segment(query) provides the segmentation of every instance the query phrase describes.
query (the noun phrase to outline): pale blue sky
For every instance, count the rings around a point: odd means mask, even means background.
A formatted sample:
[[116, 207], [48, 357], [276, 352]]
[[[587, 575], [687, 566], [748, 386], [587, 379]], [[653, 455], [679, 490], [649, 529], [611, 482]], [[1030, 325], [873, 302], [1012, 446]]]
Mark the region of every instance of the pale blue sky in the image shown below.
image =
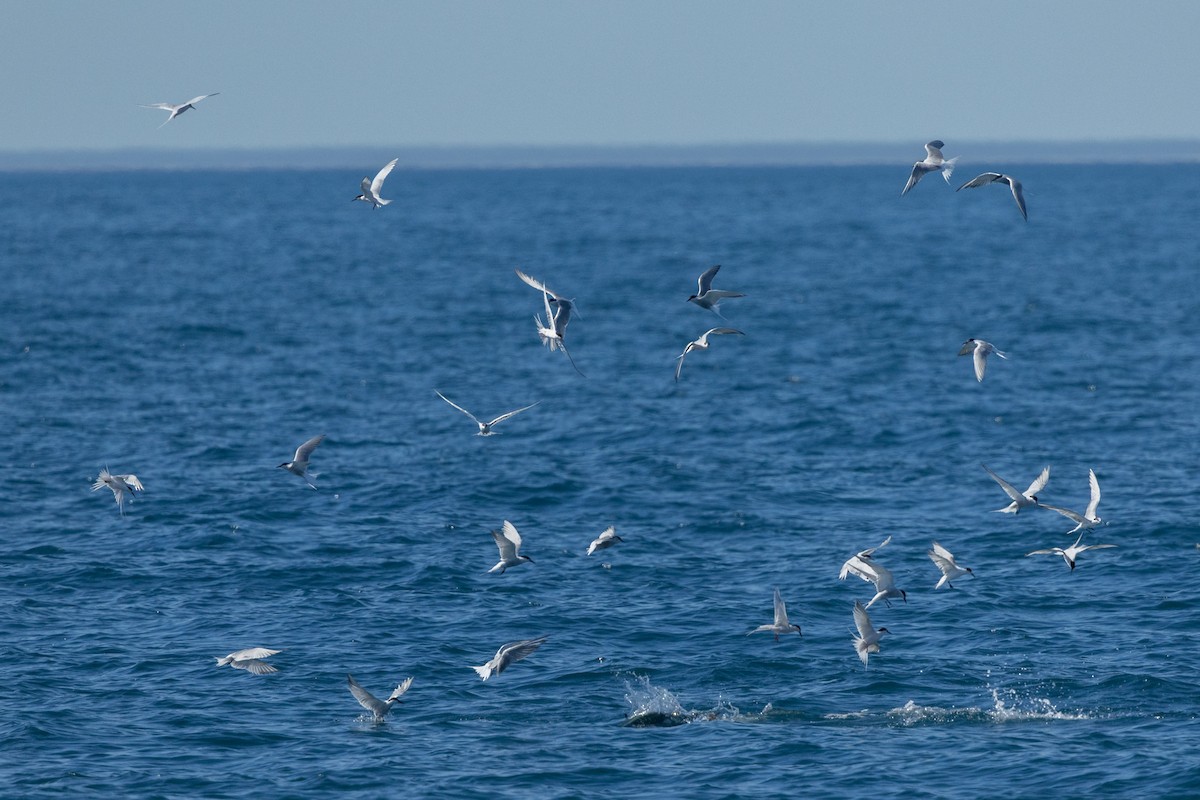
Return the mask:
[[[3, 74], [0, 149], [367, 146], [552, 144], [585, 145], [859, 141], [1200, 138], [1200, 106], [1194, 98], [1200, 69], [1200, 2], [954, 2], [731, 2], [638, 0], [634, 2], [448, 2], [65, 2], [1, 2], [0, 65]], [[178, 102], [209, 92], [222, 93], [158, 131], [166, 112], [137, 108], [137, 103]]]

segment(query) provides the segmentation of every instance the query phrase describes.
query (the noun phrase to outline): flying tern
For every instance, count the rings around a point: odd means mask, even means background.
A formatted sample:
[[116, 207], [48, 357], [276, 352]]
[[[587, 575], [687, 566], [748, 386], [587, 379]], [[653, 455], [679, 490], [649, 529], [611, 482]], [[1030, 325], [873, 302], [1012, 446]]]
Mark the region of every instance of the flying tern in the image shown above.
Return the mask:
[[151, 108], [165, 110], [170, 112], [168, 118], [158, 127], [161, 128], [181, 114], [190, 109], [194, 109], [195, 104], [209, 97], [216, 96], [220, 92], [199, 96], [180, 104], [161, 103], [151, 104], [141, 104], [141, 107]]
[[762, 624], [746, 635], [752, 635], [759, 632], [772, 632], [777, 643], [781, 634], [786, 634], [793, 631], [802, 635], [800, 626], [790, 623], [787, 614], [786, 607], [778, 588], [774, 588], [773, 598], [774, 620], [772, 624]]
[[435, 390], [436, 394], [447, 403], [472, 419], [477, 425], [479, 429], [477, 435], [482, 436], [490, 436], [496, 434], [492, 429], [495, 425], [537, 405], [537, 402], [529, 405], [503, 414], [487, 422], [481, 421], [470, 412], [447, 398], [440, 391]]
[[226, 656], [216, 658], [216, 667], [228, 665], [235, 669], [245, 670], [256, 675], [268, 674], [278, 672], [278, 669], [262, 660], [282, 651], [258, 647], [236, 651]]
[[525, 658], [536, 650], [549, 638], [544, 636], [536, 639], [516, 641], [504, 645], [498, 649], [494, 657], [482, 666], [473, 666], [472, 668], [483, 681], [487, 681], [491, 676], [500, 673], [517, 661]]
[[625, 541], [615, 533], [615, 526], [609, 526], [595, 539], [590, 544], [587, 550], [587, 555], [591, 555], [598, 550], [606, 549], [613, 546], [619, 542]]
[[942, 573], [941, 577], [935, 587], [935, 591], [945, 585], [953, 589], [951, 581], [968, 574], [974, 576], [973, 570], [968, 567], [960, 567], [955, 561], [954, 556], [944, 547], [934, 540], [931, 548], [928, 552], [929, 557]]
[[490, 531], [499, 551], [500, 560], [488, 572], [498, 572], [503, 574], [508, 568], [518, 566], [525, 563], [534, 563], [530, 557], [518, 553], [523, 542], [520, 533], [510, 521], [504, 520], [502, 529]]
[[948, 185], [958, 158], [944, 159], [941, 150], [945, 145], [941, 140], [934, 140], [925, 145], [927, 155], [924, 160], [915, 163], [909, 178], [902, 192], [902, 196], [907, 194], [928, 172], [941, 171], [946, 182]]
[[359, 684], [353, 676], [349, 674], [347, 676], [349, 689], [358, 702], [367, 710], [373, 713], [374, 722], [382, 722], [395, 704], [402, 702], [399, 698], [408, 691], [413, 681], [413, 677], [408, 677], [396, 687], [386, 701], [380, 700]]
[[524, 282], [542, 293], [546, 318], [544, 324], [540, 316], [534, 315], [540, 341], [551, 350], [561, 349], [567, 356], [576, 372], [582, 376], [565, 344], [565, 331], [573, 313], [578, 314], [574, 300], [566, 298], [550, 290], [542, 283], [519, 270], [515, 270], [517, 276]]
[[1092, 549], [1100, 549], [1117, 547], [1113, 544], [1103, 544], [1081, 545], [1081, 541], [1087, 530], [1082, 530], [1074, 544], [1067, 548], [1054, 547], [1032, 551], [1026, 554], [1027, 557], [1038, 554], [1053, 554], [1062, 556], [1071, 571], [1075, 569], [1077, 557], [1083, 552]]
[[868, 657], [870, 653], [880, 653], [879, 643], [882, 635], [889, 632], [886, 627], [875, 629], [866, 610], [856, 599], [853, 612], [855, 624], [859, 635], [853, 642], [856, 650], [865, 668], [868, 664]]
[[131, 474], [119, 475], [112, 474], [106, 466], [100, 472], [97, 478], [91, 487], [92, 491], [96, 491], [106, 486], [113, 492], [115, 501], [122, 517], [125, 513], [125, 503], [132, 498], [134, 493], [143, 491], [144, 487], [136, 475]]
[[724, 327], [716, 327], [708, 330], [695, 340], [690, 342], [686, 345], [685, 349], [677, 358], [678, 361], [675, 372], [675, 381], [679, 380], [684, 358], [691, 352], [695, 350], [706, 350], [710, 347], [709, 338], [710, 335], [723, 335], [727, 334], [744, 335], [742, 331], [736, 329]]
[[1007, 359], [1006, 354], [998, 350], [990, 343], [980, 339], [970, 338], [963, 343], [958, 353], [959, 356], [972, 355], [975, 374], [978, 382], [982, 382], [987, 366], [987, 356], [993, 353], [1003, 359]]
[[1023, 218], [1027, 221], [1027, 211], [1021, 183], [1010, 176], [994, 172], [986, 172], [965, 183], [955, 191], [959, 191], [964, 188], [975, 188], [993, 183], [1000, 183], [1007, 184], [1010, 188], [1014, 199]]
[[1076, 527], [1069, 531], [1068, 535], [1084, 529], [1090, 529], [1104, 522], [1096, 514], [1101, 495], [1097, 479], [1094, 470], [1089, 469], [1090, 501], [1082, 515], [1070, 510], [1047, 504], [1039, 504], [1044, 508], [1057, 512], [1077, 523]]
[[1023, 508], [1035, 507], [1039, 505], [1037, 494], [1043, 490], [1048, 481], [1050, 472], [1049, 466], [1046, 467], [1024, 492], [1020, 492], [1014, 487], [996, 474], [985, 465], [981, 464], [990, 477], [997, 483], [1012, 500], [1010, 504], [1004, 508], [996, 509], [996, 513], [1018, 513]]
[[[865, 607], [869, 608], [881, 599], [890, 606], [889, 597], [900, 597], [907, 603], [905, 591], [896, 587], [893, 574], [887, 569], [873, 560], [873, 551], [879, 548], [871, 548], [852, 557], [844, 563], [839, 574], [839, 580], [845, 580], [847, 576], [852, 574], [875, 586], [876, 593]], [[883, 547], [889, 542], [891, 537], [878, 546]]]
[[[311, 489], [316, 489], [315, 485], [309, 480], [308, 474], [309, 459], [313, 451], [324, 439], [326, 435], [322, 434], [313, 437], [298, 447], [291, 461], [280, 464], [277, 468], [284, 469], [302, 478]], [[312, 473], [312, 477], [316, 477], [317, 473]]]
[[719, 264], [701, 274], [698, 280], [698, 289], [697, 294], [691, 295], [687, 300], [703, 308], [711, 310], [724, 320], [719, 308], [721, 301], [728, 298], [734, 298], [745, 297], [743, 293], [711, 289], [712, 281], [720, 268]]
[[362, 193], [354, 197], [352, 201], [364, 201], [372, 204], [373, 210], [391, 203], [391, 200], [381, 198], [382, 185], [397, 163], [398, 157], [389, 162], [377, 173], [373, 179], [366, 177], [362, 178], [361, 187]]

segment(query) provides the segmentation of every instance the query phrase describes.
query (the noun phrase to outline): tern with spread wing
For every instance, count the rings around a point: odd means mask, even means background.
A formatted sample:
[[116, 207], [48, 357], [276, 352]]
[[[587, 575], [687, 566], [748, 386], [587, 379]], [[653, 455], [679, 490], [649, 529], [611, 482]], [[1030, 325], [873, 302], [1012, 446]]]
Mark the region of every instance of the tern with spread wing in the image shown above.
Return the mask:
[[473, 666], [472, 668], [484, 682], [492, 676], [501, 673], [515, 662], [525, 658], [536, 650], [549, 638], [544, 636], [539, 638], [508, 643], [499, 648], [494, 657], [482, 666]]
[[724, 327], [710, 328], [698, 338], [690, 342], [686, 345], [685, 349], [677, 358], [678, 363], [675, 372], [675, 381], [678, 381], [682, 369], [684, 358], [691, 352], [695, 350], [706, 350], [710, 347], [709, 336], [714, 335], [745, 335], [742, 331], [736, 329]]
[[161, 103], [151, 104], [141, 104], [141, 107], [151, 108], [165, 110], [170, 112], [168, 118], [158, 127], [161, 128], [181, 114], [190, 109], [194, 109], [195, 104], [209, 97], [216, 96], [220, 92], [199, 96], [180, 104]]
[[275, 673], [279, 670], [263, 660], [282, 651], [258, 647], [239, 650], [222, 657], [216, 658], [216, 666], [230, 666], [235, 669], [245, 670], [252, 674], [259, 675]]
[[1001, 183], [1009, 186], [1013, 197], [1023, 218], [1027, 221], [1027, 211], [1021, 183], [1010, 176], [994, 172], [986, 172], [961, 185], [956, 191], [966, 188], [975, 188], [995, 183]]
[[1062, 556], [1071, 571], [1075, 569], [1077, 557], [1083, 552], [1092, 549], [1100, 549], [1117, 547], [1113, 544], [1103, 544], [1081, 545], [1081, 541], [1087, 530], [1082, 530], [1074, 544], [1067, 548], [1054, 547], [1032, 551], [1026, 554], [1027, 557], [1038, 554], [1050, 554]]
[[963, 343], [958, 354], [959, 356], [972, 355], [975, 374], [978, 382], [982, 382], [986, 371], [988, 355], [993, 353], [999, 357], [1007, 360], [1006, 354], [998, 350], [990, 343], [980, 339], [970, 338]]
[[774, 620], [772, 624], [762, 624], [746, 635], [752, 635], [759, 632], [772, 632], [777, 643], [781, 634], [786, 634], [792, 632], [802, 635], [800, 626], [789, 622], [786, 607], [778, 588], [775, 588], [773, 594]]
[[587, 555], [591, 555], [596, 551], [609, 548], [624, 540], [615, 533], [615, 526], [611, 526], [606, 529], [595, 539], [590, 544], [587, 550]]
[[[865, 607], [869, 608], [881, 599], [890, 607], [889, 597], [900, 597], [907, 603], [905, 591], [897, 587], [892, 572], [873, 560], [873, 553], [877, 548], [871, 548], [853, 556], [843, 564], [839, 576], [839, 580], [845, 580], [847, 576], [852, 574], [875, 586], [876, 593]], [[879, 547], [885, 546], [891, 540], [890, 536]]]
[[687, 299], [698, 306], [712, 311], [724, 320], [719, 308], [721, 301], [728, 298], [737, 298], [744, 297], [744, 293], [712, 289], [712, 283], [715, 276], [720, 269], [719, 264], [702, 273], [698, 280], [698, 292]]
[[906, 194], [929, 172], [941, 171], [948, 185], [958, 158], [944, 159], [941, 149], [945, 146], [943, 141], [935, 140], [925, 144], [927, 155], [924, 160], [915, 163], [909, 178], [902, 192], [902, 196]]
[[953, 555], [944, 547], [934, 540], [931, 548], [928, 552], [929, 557], [942, 573], [942, 576], [936, 585], [935, 590], [940, 589], [944, 584], [953, 590], [951, 581], [968, 574], [974, 576], [973, 570], [968, 567], [961, 567], [956, 563]]
[[125, 503], [133, 497], [134, 493], [143, 491], [144, 487], [136, 475], [131, 474], [119, 475], [112, 474], [106, 466], [100, 472], [97, 478], [91, 487], [92, 491], [96, 491], [106, 486], [113, 492], [115, 501], [122, 517], [125, 513]]
[[576, 372], [582, 376], [565, 344], [565, 331], [573, 313], [578, 314], [574, 300], [566, 298], [548, 289], [543, 283], [519, 270], [515, 270], [517, 276], [528, 285], [542, 293], [546, 318], [545, 324], [540, 317], [535, 314], [535, 321], [540, 341], [552, 351], [560, 349], [566, 354]]
[[867, 612], [860, 601], [855, 600], [853, 612], [855, 624], [858, 632], [858, 637], [854, 639], [854, 646], [865, 668], [868, 664], [868, 657], [870, 653], [880, 653], [879, 643], [882, 635], [889, 632], [886, 627], [874, 628]]
[[1067, 535], [1086, 529], [1090, 529], [1103, 523], [1096, 513], [1101, 496], [1097, 478], [1093, 470], [1089, 469], [1090, 501], [1084, 512], [1080, 514], [1070, 510], [1047, 504], [1039, 504], [1044, 508], [1054, 511], [1070, 519], [1076, 523], [1076, 527], [1069, 531]]
[[[309, 479], [310, 474], [308, 470], [310, 456], [315, 449], [324, 439], [326, 435], [322, 434], [313, 437], [298, 447], [291, 461], [280, 464], [277, 468], [285, 470], [303, 479], [308, 486], [313, 489], [317, 488]], [[316, 477], [318, 473], [311, 473], [311, 477]]]
[[359, 684], [353, 676], [348, 674], [348, 685], [350, 691], [363, 708], [371, 712], [376, 723], [383, 721], [395, 704], [402, 702], [399, 698], [408, 691], [413, 681], [413, 677], [408, 677], [396, 687], [386, 701], [380, 700]]
[[383, 183], [398, 162], [398, 157], [389, 162], [376, 174], [374, 178], [364, 177], [361, 183], [361, 194], [354, 197], [352, 201], [362, 201], [371, 203], [373, 210], [391, 203], [391, 199], [383, 199], [380, 195]]
[[471, 418], [477, 425], [479, 429], [477, 435], [482, 436], [490, 436], [497, 433], [491, 429], [496, 425], [516, 415], [537, 405], [537, 402], [529, 405], [503, 414], [487, 422], [481, 421], [470, 412], [447, 398], [439, 391], [435, 389], [435, 393], [449, 405]]
[[1010, 504], [1004, 508], [996, 509], [996, 513], [1018, 513], [1023, 508], [1035, 507], [1039, 505], [1037, 494], [1043, 490], [1049, 479], [1050, 469], [1048, 465], [1029, 486], [1025, 492], [1020, 492], [1013, 486], [1000, 477], [985, 465], [981, 464], [990, 477], [997, 483], [1012, 500]]
[[502, 529], [490, 531], [498, 548], [500, 560], [488, 571], [489, 573], [498, 572], [502, 574], [509, 568], [533, 562], [530, 557], [518, 554], [522, 543], [522, 539], [520, 533], [510, 521], [504, 519]]

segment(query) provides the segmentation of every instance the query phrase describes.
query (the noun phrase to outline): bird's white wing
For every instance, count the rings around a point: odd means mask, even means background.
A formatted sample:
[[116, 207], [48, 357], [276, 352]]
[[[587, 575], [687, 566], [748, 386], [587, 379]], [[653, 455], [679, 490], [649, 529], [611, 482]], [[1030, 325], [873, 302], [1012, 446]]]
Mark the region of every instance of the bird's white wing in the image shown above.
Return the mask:
[[1042, 508], [1048, 509], [1059, 513], [1077, 523], [1082, 523], [1084, 520], [1081, 515], [1073, 511], [1052, 505], [1044, 504], [1040, 504]]
[[878, 574], [876, 570], [876, 566], [871, 562], [864, 560], [857, 555], [855, 555], [845, 562], [839, 574], [839, 580], [845, 580], [848, 575], [854, 575], [870, 583], [875, 583], [878, 579]]
[[776, 587], [773, 596], [774, 618], [774, 624], [777, 626], [785, 626], [789, 625], [785, 604], [780, 592]]
[[701, 296], [705, 295], [711, 288], [712, 282], [716, 274], [720, 270], [720, 265], [716, 265], [700, 275], [698, 281], [698, 290], [697, 294]]
[[399, 158], [395, 158], [387, 164], [379, 171], [371, 182], [370, 187], [372, 194], [378, 197], [385, 180], [394, 168]]
[[410, 676], [400, 683], [387, 699], [392, 700], [397, 699], [408, 691], [413, 681], [413, 677]]
[[1023, 188], [1021, 183], [1015, 179], [1009, 178], [1008, 180], [1014, 199], [1023, 218], [1027, 221], [1027, 212], [1026, 205], [1023, 193]]
[[906, 195], [920, 180], [930, 169], [921, 162], [917, 162], [914, 166], [905, 187], [902, 191], [902, 196]]
[[1092, 549], [1097, 549], [1114, 548], [1118, 545], [1104, 543], [1102, 544], [1096, 544], [1086, 545], [1076, 548], [1080, 552]]
[[1048, 465], [1029, 486], [1025, 493], [1026, 497], [1030, 497], [1041, 493], [1048, 481], [1050, 473], [1050, 469]]
[[1026, 557], [1039, 554], [1046, 554], [1063, 555], [1064, 551], [1060, 548], [1056, 548], [1041, 549], [1030, 552], [1026, 554]]
[[931, 559], [943, 574], [949, 573], [955, 566], [952, 554], [936, 541], [932, 545], [932, 549], [927, 553]]
[[874, 562], [864, 562], [874, 574], [874, 578], [870, 579], [876, 586], [877, 590], [881, 590], [886, 587], [894, 587], [895, 583], [893, 573], [885, 567]]
[[925, 148], [927, 152], [927, 160], [934, 163], [940, 162], [944, 160], [941, 148], [945, 146], [941, 140], [935, 140], [926, 144]]
[[[1025, 498], [1017, 489], [997, 475], [985, 465], [981, 464], [990, 477], [1000, 486], [1009, 497], [1015, 501], [1023, 501]], [[1030, 490], [1033, 491], [1032, 485]]]
[[536, 650], [546, 641], [548, 637], [541, 637], [536, 639], [519, 641], [506, 644], [499, 649], [496, 654], [496, 659], [503, 667], [525, 658]]
[[181, 105], [193, 105], [209, 97], [219, 94], [219, 93], [213, 93], [200, 96], [194, 98]]
[[143, 491], [144, 487], [136, 475], [130, 474], [119, 476], [126, 484], [129, 488], [135, 491]]
[[313, 437], [297, 448], [294, 456], [293, 461], [308, 461], [311, 454], [315, 449], [324, 439], [326, 435], [322, 434]]
[[[541, 282], [517, 269], [515, 272], [518, 277], [529, 286], [553, 297], [557, 300], [558, 296], [554, 292], [550, 290]], [[547, 313], [549, 317], [549, 311]]]
[[856, 600], [853, 611], [855, 624], [860, 636], [865, 639], [874, 635], [874, 629], [866, 609], [862, 606], [861, 602]]
[[264, 648], [260, 647], [250, 648], [237, 651], [228, 655], [226, 658], [233, 660], [260, 659], [269, 657], [283, 651]]
[[387, 704], [376, 697], [358, 683], [354, 677], [348, 674], [348, 685], [350, 691], [363, 708], [380, 716], [387, 711]]
[[278, 672], [277, 668], [259, 659], [239, 659], [230, 662], [230, 666], [236, 669], [242, 669], [257, 675], [269, 674]]
[[469, 417], [478, 424], [480, 424], [479, 420], [470, 412], [455, 403], [447, 398], [439, 391], [435, 389], [435, 394], [436, 394], [447, 403]]
[[952, 563], [954, 559], [953, 555], [946, 548], [936, 541], [933, 541], [931, 548], [931, 552], [936, 554], [941, 558]]
[[677, 363], [674, 378], [676, 382], [678, 381], [680, 376], [684, 358], [691, 348], [690, 342], [688, 346], [683, 353], [676, 357]]
[[493, 426], [537, 405], [538, 402], [512, 411], [510, 411], [497, 417], [487, 424]]
[[977, 188], [991, 183], [1003, 177], [1000, 173], [990, 172], [985, 172], [960, 186], [956, 191], [966, 188]]
[[865, 549], [857, 553], [857, 556], [862, 559], [870, 559], [877, 550], [885, 547], [891, 542], [892, 536], [890, 535], [878, 545], [874, 547]]
[[1093, 470], [1089, 469], [1090, 500], [1085, 512], [1085, 518], [1092, 519], [1096, 518], [1096, 513], [1101, 496], [1100, 490], [1097, 478]]
[[156, 103], [154, 104], [139, 104], [141, 107], [173, 111], [179, 106], [167, 103]]
[[985, 348], [980, 347], [976, 347], [974, 351], [973, 358], [974, 370], [978, 381], [982, 382], [986, 370], [987, 362], [987, 352]]

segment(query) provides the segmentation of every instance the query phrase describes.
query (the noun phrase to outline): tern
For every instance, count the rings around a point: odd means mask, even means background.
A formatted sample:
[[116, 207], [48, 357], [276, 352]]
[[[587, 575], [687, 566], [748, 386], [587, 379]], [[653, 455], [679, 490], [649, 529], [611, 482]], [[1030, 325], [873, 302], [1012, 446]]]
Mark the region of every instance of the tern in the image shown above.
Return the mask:
[[963, 343], [958, 353], [959, 356], [972, 355], [975, 374], [978, 382], [982, 382], [987, 367], [987, 356], [993, 353], [1003, 359], [1007, 359], [1007, 355], [997, 349], [990, 343], [980, 339], [970, 338]]
[[521, 536], [513, 524], [505, 519], [501, 530], [492, 530], [491, 534], [497, 544], [499, 551], [500, 561], [490, 569], [488, 573], [498, 572], [503, 574], [507, 568], [518, 566], [527, 562], [534, 563], [530, 557], [518, 554], [522, 543]]
[[784, 601], [777, 587], [773, 594], [774, 620], [772, 624], [762, 624], [746, 635], [752, 635], [759, 632], [772, 632], [777, 643], [781, 634], [786, 634], [793, 631], [802, 636], [800, 626], [789, 622]]
[[282, 651], [258, 647], [236, 651], [224, 657], [216, 658], [216, 667], [228, 665], [235, 669], [245, 670], [256, 675], [268, 674], [278, 672], [278, 669], [262, 660]]
[[688, 302], [693, 302], [699, 307], [711, 310], [724, 320], [719, 308], [721, 301], [728, 298], [734, 298], [745, 297], [743, 293], [719, 290], [713, 290], [711, 286], [715, 275], [721, 269], [719, 264], [702, 273], [698, 280], [698, 289], [697, 294], [692, 295], [688, 298]]
[[677, 358], [678, 361], [675, 372], [675, 381], [678, 381], [685, 356], [694, 350], [707, 350], [709, 346], [708, 336], [713, 335], [723, 335], [728, 334], [745, 335], [742, 331], [736, 329], [724, 327], [710, 328], [697, 339], [688, 343], [682, 353]]
[[952, 554], [937, 542], [933, 541], [932, 548], [928, 552], [929, 557], [942, 573], [942, 576], [936, 585], [935, 591], [945, 585], [952, 589], [952, 580], [968, 574], [974, 576], [973, 570], [968, 567], [961, 567], [957, 565]]
[[877, 550], [887, 546], [891, 542], [892, 536], [889, 536], [877, 546], [860, 551], [843, 565], [840, 578], [844, 580], [848, 571], [849, 566], [856, 558], [870, 561]]
[[943, 142], [938, 139], [925, 144], [927, 155], [924, 160], [915, 163], [906, 185], [902, 191], [902, 196], [907, 194], [928, 172], [941, 171], [947, 184], [951, 183], [950, 179], [957, 161], [957, 157], [947, 160], [943, 158], [941, 148], [945, 146]]
[[409, 677], [399, 684], [386, 701], [380, 700], [359, 684], [353, 676], [349, 674], [347, 676], [349, 689], [362, 707], [371, 712], [376, 723], [382, 722], [395, 704], [402, 702], [399, 698], [408, 691], [413, 681], [413, 677]]
[[125, 513], [125, 503], [132, 497], [134, 493], [143, 491], [144, 487], [136, 475], [131, 474], [119, 475], [113, 475], [106, 466], [100, 472], [97, 478], [91, 487], [92, 491], [96, 491], [106, 486], [113, 492], [115, 501], [122, 517]]
[[544, 636], [536, 639], [516, 641], [504, 645], [498, 649], [494, 657], [482, 666], [473, 666], [472, 668], [483, 681], [487, 681], [492, 675], [501, 673], [515, 662], [525, 658], [534, 652], [549, 638]]
[[996, 509], [996, 513], [1018, 513], [1022, 508], [1035, 507], [1039, 505], [1037, 494], [1043, 490], [1049, 478], [1050, 470], [1048, 465], [1023, 493], [1001, 478], [985, 465], [981, 464], [990, 477], [997, 483], [1012, 500], [1010, 504], [1004, 508]]
[[856, 599], [853, 612], [855, 624], [858, 632], [858, 638], [854, 639], [854, 646], [864, 666], [868, 666], [868, 657], [870, 653], [880, 653], [879, 643], [882, 635], [889, 632], [886, 627], [875, 629], [866, 610]]
[[[519, 270], [515, 270], [517, 276], [524, 282], [542, 293], [546, 318], [545, 324], [538, 315], [534, 317], [540, 341], [551, 350], [561, 349], [567, 356], [576, 372], [582, 376], [565, 344], [565, 331], [572, 314], [578, 313], [573, 299], [566, 298], [550, 290], [542, 283]], [[551, 309], [552, 304], [556, 306], [556, 310]]]
[[964, 188], [975, 188], [993, 183], [1000, 183], [1007, 184], [1010, 188], [1014, 199], [1023, 218], [1027, 221], [1027, 212], [1021, 183], [1010, 176], [994, 172], [986, 172], [960, 186], [956, 191], [960, 191]]
[[181, 114], [190, 109], [194, 109], [195, 104], [209, 97], [216, 96], [220, 92], [199, 96], [194, 98], [181, 104], [159, 103], [153, 104], [141, 104], [141, 107], [151, 108], [165, 110], [170, 113], [166, 121], [159, 126], [160, 129]]
[[[322, 434], [310, 439], [298, 447], [291, 461], [280, 464], [277, 468], [284, 469], [304, 479], [307, 485], [314, 490], [318, 488], [309, 480], [307, 469], [309, 465], [309, 459], [313, 451], [324, 439], [326, 435]], [[312, 473], [312, 477], [316, 477], [317, 473]]]
[[[873, 548], [867, 551], [863, 551], [845, 562], [839, 574], [839, 580], [845, 580], [847, 576], [852, 574], [874, 585], [877, 592], [865, 607], [869, 608], [881, 599], [890, 607], [889, 597], [900, 597], [907, 603], [905, 591], [896, 587], [893, 574], [887, 569], [873, 560], [872, 555], [874, 550], [879, 548]], [[878, 547], [886, 545], [890, 538]]]
[[537, 401], [533, 404], [505, 413], [487, 422], [481, 421], [468, 411], [447, 398], [439, 391], [435, 389], [435, 393], [447, 403], [472, 419], [478, 426], [479, 430], [477, 436], [490, 436], [496, 433], [492, 429], [495, 425], [537, 405]]
[[391, 200], [381, 198], [380, 193], [384, 182], [395, 166], [399, 158], [389, 161], [372, 179], [366, 177], [362, 178], [361, 187], [362, 193], [354, 197], [352, 201], [361, 201], [372, 203], [373, 210], [391, 203]]
[[595, 539], [590, 544], [587, 551], [587, 555], [592, 555], [595, 551], [606, 549], [613, 546], [619, 542], [625, 541], [615, 533], [615, 526], [609, 526]]
[[1073, 545], [1065, 549], [1057, 547], [1036, 550], [1026, 554], [1027, 557], [1038, 554], [1052, 554], [1061, 555], [1072, 572], [1075, 568], [1077, 558], [1083, 552], [1092, 549], [1100, 549], [1117, 547], [1113, 544], [1103, 544], [1083, 545], [1079, 544], [1087, 531], [1083, 530]]
[[1089, 469], [1090, 500], [1086, 509], [1082, 515], [1070, 510], [1047, 504], [1041, 504], [1042, 507], [1059, 513], [1077, 523], [1075, 527], [1067, 535], [1102, 524], [1102, 520], [1096, 514], [1097, 508], [1100, 501], [1100, 490], [1094, 470]]

